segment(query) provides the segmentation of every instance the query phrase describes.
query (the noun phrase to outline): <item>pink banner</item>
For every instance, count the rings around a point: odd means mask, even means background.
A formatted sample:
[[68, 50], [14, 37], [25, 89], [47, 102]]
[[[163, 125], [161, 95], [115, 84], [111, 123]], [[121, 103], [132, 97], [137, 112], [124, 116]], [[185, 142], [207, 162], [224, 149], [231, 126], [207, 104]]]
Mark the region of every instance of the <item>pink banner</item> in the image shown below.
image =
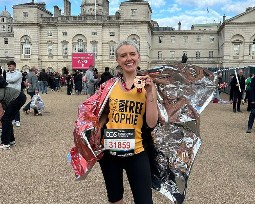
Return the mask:
[[95, 66], [94, 53], [72, 53], [72, 69], [87, 69], [91, 66]]

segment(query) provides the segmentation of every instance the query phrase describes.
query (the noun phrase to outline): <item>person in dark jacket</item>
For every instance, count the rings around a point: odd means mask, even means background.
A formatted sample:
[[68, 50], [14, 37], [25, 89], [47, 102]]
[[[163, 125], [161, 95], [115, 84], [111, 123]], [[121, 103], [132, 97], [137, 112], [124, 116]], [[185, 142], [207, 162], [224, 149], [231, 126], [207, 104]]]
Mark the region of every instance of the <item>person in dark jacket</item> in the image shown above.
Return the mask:
[[74, 78], [75, 92], [78, 94], [76, 95], [80, 95], [82, 90], [82, 73], [80, 71], [76, 71], [76, 73], [74, 74]]
[[[243, 71], [244, 70], [240, 69], [237, 74], [238, 80], [237, 80], [236, 76], [233, 77], [230, 83], [232, 91], [233, 91], [233, 112], [237, 112], [235, 111], [241, 112], [240, 107], [243, 95], [245, 88], [245, 77], [243, 75]], [[240, 86], [240, 90], [239, 88]]]
[[105, 72], [101, 75], [101, 79], [99, 83], [99, 86], [105, 82], [113, 77], [113, 76], [109, 71], [109, 67], [105, 67]]
[[41, 80], [42, 85], [41, 89], [42, 88], [41, 92], [42, 94], [45, 93], [47, 94], [47, 90], [49, 77], [45, 70], [46, 69], [42, 69], [39, 75], [40, 80]]
[[248, 127], [246, 133], [251, 133], [252, 128], [254, 123], [255, 115], [255, 77], [253, 77], [250, 84], [249, 94], [250, 106], [250, 113], [248, 123]]
[[71, 75], [72, 74], [68, 74], [66, 77], [67, 92], [67, 95], [72, 95], [73, 87], [73, 79]]

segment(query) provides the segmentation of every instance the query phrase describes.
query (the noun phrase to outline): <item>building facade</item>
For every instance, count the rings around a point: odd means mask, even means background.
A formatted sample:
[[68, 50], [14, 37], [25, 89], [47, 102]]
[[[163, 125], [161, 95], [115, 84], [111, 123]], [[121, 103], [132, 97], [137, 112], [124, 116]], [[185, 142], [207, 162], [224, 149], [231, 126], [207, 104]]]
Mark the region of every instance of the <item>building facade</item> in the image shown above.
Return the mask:
[[0, 15], [1, 23], [0, 39], [2, 37], [0, 52], [1, 56], [0, 61], [0, 65], [5, 66], [6, 61], [13, 58], [17, 63], [17, 67], [23, 70], [26, 70], [33, 66], [50, 70], [60, 71], [64, 67], [72, 70], [72, 53], [81, 52], [89, 52], [95, 54], [95, 63], [100, 72], [107, 66], [113, 68], [116, 66], [115, 55], [114, 51], [117, 44], [121, 41], [127, 39], [135, 41], [139, 45], [141, 56], [141, 68], [145, 69], [159, 65], [176, 63], [181, 61], [183, 53], [187, 53], [188, 63], [195, 64], [204, 67], [232, 67], [254, 65], [255, 51], [255, 8], [248, 8], [245, 12], [230, 19], [226, 20], [224, 15], [222, 22], [210, 24], [201, 24], [193, 25], [190, 30], [182, 30], [180, 21], [178, 24], [178, 30], [168, 27], [159, 27], [157, 23], [151, 19], [152, 9], [147, 1], [139, 0], [134, 0], [124, 1], [120, 4], [119, 9], [114, 15], [109, 15], [109, 0], [82, 0], [81, 5], [81, 14], [78, 16], [71, 16], [71, 2], [68, 0], [64, 0], [64, 10], [63, 12], [55, 5], [53, 14], [46, 9], [45, 3], [35, 3], [34, 1], [27, 3], [13, 6], [13, 17], [5, 10]]
[[6, 64], [9, 60], [13, 60], [14, 56], [14, 47], [13, 49], [14, 43], [14, 39], [13, 26], [12, 21], [13, 19], [10, 14], [6, 9], [0, 13], [0, 66], [2, 65], [6, 66]]

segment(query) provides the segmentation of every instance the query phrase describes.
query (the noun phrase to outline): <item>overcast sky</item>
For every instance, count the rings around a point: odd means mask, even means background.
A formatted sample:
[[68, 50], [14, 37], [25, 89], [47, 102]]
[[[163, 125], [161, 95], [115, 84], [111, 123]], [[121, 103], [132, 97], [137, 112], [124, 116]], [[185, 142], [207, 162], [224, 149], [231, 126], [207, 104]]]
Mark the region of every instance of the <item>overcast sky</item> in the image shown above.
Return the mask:
[[[167, 26], [177, 28], [179, 20], [182, 24], [182, 29], [190, 30], [191, 25], [195, 24], [208, 23], [218, 23], [222, 21], [222, 17], [225, 13], [227, 19], [235, 16], [241, 13], [245, 12], [247, 7], [255, 7], [255, 0], [189, 0], [148, 0], [152, 8], [152, 19], [158, 22], [160, 26]], [[31, 2], [31, 0], [0, 0], [0, 11], [4, 10], [6, 5], [7, 10], [12, 14], [12, 6], [18, 4]], [[63, 12], [63, 0], [43, 0], [41, 1], [35, 0], [35, 2], [45, 2], [48, 10], [53, 13], [53, 9], [54, 5], [58, 5], [58, 6]], [[83, 0], [70, 0], [71, 3], [72, 15], [80, 15], [80, 6]], [[119, 8], [120, 3], [125, 1], [121, 0], [109, 0], [110, 4], [110, 14], [113, 15]]]

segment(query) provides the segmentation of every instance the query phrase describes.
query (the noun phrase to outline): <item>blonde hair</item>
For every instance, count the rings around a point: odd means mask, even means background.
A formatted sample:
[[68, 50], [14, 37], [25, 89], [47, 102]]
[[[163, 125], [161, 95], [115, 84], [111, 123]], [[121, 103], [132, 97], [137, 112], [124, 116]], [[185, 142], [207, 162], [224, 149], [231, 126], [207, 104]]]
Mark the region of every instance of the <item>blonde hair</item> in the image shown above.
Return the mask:
[[138, 46], [134, 41], [128, 40], [123, 40], [125, 41], [121, 41], [117, 46], [115, 50], [115, 53], [116, 59], [118, 55], [117, 52], [120, 47], [124, 45], [130, 45], [134, 47], [135, 47], [136, 50], [138, 54], [140, 54]]

